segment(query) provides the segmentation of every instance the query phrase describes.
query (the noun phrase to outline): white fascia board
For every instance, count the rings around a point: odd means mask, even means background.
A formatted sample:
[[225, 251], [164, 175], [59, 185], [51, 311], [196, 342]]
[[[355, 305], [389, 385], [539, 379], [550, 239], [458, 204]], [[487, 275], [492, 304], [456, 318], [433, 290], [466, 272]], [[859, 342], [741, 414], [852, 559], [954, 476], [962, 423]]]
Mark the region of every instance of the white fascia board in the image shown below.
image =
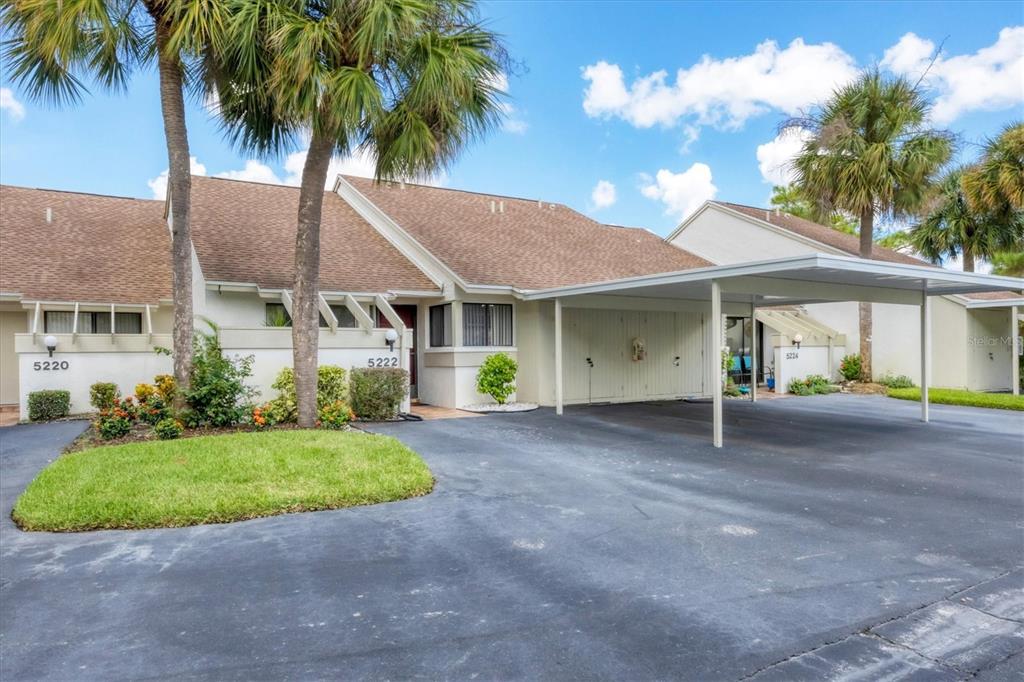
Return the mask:
[[1024, 295], [1023, 297], [1012, 299], [982, 300], [971, 300], [965, 305], [969, 309], [979, 309], [1006, 308], [1024, 306]]
[[674, 239], [699, 216], [705, 212], [712, 205], [712, 201], [705, 201], [699, 208], [680, 223], [680, 225], [667, 236], [663, 239], [667, 242], [670, 242]]
[[[1024, 288], [1024, 279], [950, 271], [924, 266], [900, 264], [824, 254], [816, 254], [737, 264], [709, 266], [674, 272], [625, 278], [597, 283], [536, 290], [524, 293], [524, 300], [540, 300], [565, 296], [626, 290], [635, 288], [760, 275], [768, 276], [803, 269], [829, 269], [911, 279], [932, 280], [994, 290], [1013, 290]], [[937, 296], [948, 292], [935, 291]], [[790, 278], [793, 282], [802, 280]]]
[[144, 310], [147, 305], [159, 305], [151, 303], [129, 303], [104, 301], [98, 302], [63, 300], [21, 300], [23, 310], [32, 310], [37, 304], [49, 310], [72, 311], [77, 306], [89, 312], [108, 312], [111, 305], [116, 305], [117, 309], [123, 311], [127, 310], [131, 311]]
[[389, 216], [339, 175], [335, 183], [334, 192], [348, 204], [406, 258], [410, 261], [425, 275], [441, 289], [446, 281], [453, 281], [461, 286], [466, 285], [459, 276], [400, 226]]
[[19, 293], [11, 292], [0, 292], [0, 302], [20, 302], [23, 298], [23, 294]]

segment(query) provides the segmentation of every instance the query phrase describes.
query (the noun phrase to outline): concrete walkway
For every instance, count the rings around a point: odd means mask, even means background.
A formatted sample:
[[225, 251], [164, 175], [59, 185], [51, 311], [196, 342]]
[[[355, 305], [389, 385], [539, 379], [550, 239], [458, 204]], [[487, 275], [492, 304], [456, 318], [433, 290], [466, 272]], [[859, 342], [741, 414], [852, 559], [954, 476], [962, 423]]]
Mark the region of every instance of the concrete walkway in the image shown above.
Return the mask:
[[3, 519], [0, 524], [0, 679], [31, 679], [482, 679], [777, 680], [823, 679], [1013, 679], [1023, 666], [1024, 421], [1015, 413], [935, 406], [932, 425], [916, 422], [917, 405], [873, 396], [821, 396], [759, 403], [726, 402], [725, 448], [716, 451], [708, 442], [709, 405], [678, 403], [568, 409], [561, 419], [545, 409], [523, 414], [381, 425], [376, 430], [397, 436], [423, 454], [438, 480], [435, 492], [423, 498], [371, 507], [269, 518], [236, 524], [150, 531], [49, 534], [19, 532], [6, 517], [16, 494], [76, 430], [76, 424], [14, 427], [0, 431]]

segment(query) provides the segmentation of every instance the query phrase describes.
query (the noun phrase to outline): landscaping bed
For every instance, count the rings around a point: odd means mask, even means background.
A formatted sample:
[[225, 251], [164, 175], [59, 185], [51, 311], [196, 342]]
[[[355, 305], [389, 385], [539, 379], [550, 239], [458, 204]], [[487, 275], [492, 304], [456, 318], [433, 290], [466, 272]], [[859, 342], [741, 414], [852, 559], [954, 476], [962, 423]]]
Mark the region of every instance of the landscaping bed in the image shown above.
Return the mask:
[[[1013, 410], [1024, 411], [1024, 396], [1015, 396], [1011, 394], [978, 392], [954, 389], [930, 388], [929, 393], [929, 403]], [[887, 392], [888, 396], [896, 399], [920, 401], [921, 395], [920, 388], [915, 387], [909, 388], [889, 388]]]
[[418, 455], [393, 438], [354, 431], [279, 429], [273, 431], [200, 436], [177, 440], [154, 440], [93, 448], [60, 456], [35, 478], [16, 503], [11, 517], [23, 530], [62, 531], [172, 527], [228, 522], [287, 513], [321, 510], [393, 501], [428, 494], [434, 485], [430, 470]]

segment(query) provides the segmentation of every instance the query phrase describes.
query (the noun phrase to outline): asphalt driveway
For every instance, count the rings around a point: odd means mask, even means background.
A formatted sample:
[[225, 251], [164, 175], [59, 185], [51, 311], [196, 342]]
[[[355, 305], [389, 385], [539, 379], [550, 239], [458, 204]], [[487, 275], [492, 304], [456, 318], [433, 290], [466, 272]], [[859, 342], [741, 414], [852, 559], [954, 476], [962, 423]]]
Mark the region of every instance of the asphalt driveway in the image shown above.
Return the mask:
[[1019, 679], [1024, 663], [1024, 423], [1019, 413], [936, 406], [929, 426], [916, 421], [918, 405], [874, 396], [824, 396], [726, 406], [725, 449], [709, 446], [709, 405], [677, 403], [569, 409], [561, 419], [550, 412], [377, 426], [423, 454], [439, 481], [428, 497], [371, 507], [284, 516], [228, 525], [150, 531], [71, 534], [22, 533], [7, 518], [16, 495], [80, 425], [23, 426], [0, 429], [0, 546], [0, 679], [38, 679], [554, 678], [735, 680], [852, 678]]

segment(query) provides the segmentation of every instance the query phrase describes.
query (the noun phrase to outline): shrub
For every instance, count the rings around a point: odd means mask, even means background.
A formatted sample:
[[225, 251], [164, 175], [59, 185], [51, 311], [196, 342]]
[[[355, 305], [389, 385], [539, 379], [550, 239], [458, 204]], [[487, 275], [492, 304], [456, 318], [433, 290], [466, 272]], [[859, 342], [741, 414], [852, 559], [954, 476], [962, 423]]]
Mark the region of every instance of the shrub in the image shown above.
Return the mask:
[[[274, 423], [293, 422], [297, 417], [297, 399], [293, 369], [285, 366], [278, 374], [271, 387], [278, 391], [278, 396], [269, 403], [266, 411]], [[318, 409], [335, 402], [347, 400], [348, 391], [345, 368], [332, 365], [322, 365], [318, 367], [317, 402]]]
[[352, 411], [349, 405], [342, 400], [338, 400], [327, 404], [318, 409], [318, 423], [322, 428], [335, 429], [340, 429], [345, 427], [352, 418]]
[[862, 373], [862, 365], [860, 356], [855, 354], [851, 354], [843, 357], [840, 366], [840, 372], [847, 381], [852, 381], [860, 378]]
[[159, 395], [156, 387], [152, 384], [140, 383], [135, 386], [135, 398], [141, 403], [146, 403], [149, 399], [155, 395]]
[[262, 429], [266, 427], [271, 426], [276, 422], [272, 420], [270, 412], [271, 406], [269, 403], [261, 406], [253, 406], [251, 417], [251, 422], [254, 428], [258, 429]]
[[100, 411], [110, 409], [117, 400], [119, 396], [118, 388], [116, 384], [108, 382], [96, 382], [90, 388], [90, 404], [96, 409]]
[[28, 393], [28, 411], [30, 421], [43, 421], [65, 417], [70, 413], [70, 392], [66, 390], [41, 390]]
[[793, 379], [788, 386], [788, 391], [793, 394], [802, 396], [831, 393], [839, 390], [830, 383], [828, 379], [821, 375], [810, 375], [804, 379]]
[[351, 371], [350, 382], [351, 408], [360, 419], [371, 420], [380, 420], [391, 419], [397, 415], [408, 388], [408, 372], [397, 368], [356, 368]]
[[479, 368], [476, 379], [477, 383], [477, 391], [482, 394], [490, 395], [499, 405], [504, 404], [510, 395], [516, 390], [515, 381], [518, 368], [517, 362], [505, 353], [497, 353], [487, 357]]
[[154, 393], [144, 402], [140, 402], [138, 409], [138, 418], [147, 423], [154, 425], [170, 416], [170, 407], [159, 393]]
[[217, 328], [211, 324], [212, 334], [197, 333], [194, 341], [193, 364], [190, 386], [184, 396], [190, 408], [186, 415], [186, 423], [192, 427], [205, 425], [214, 426], [227, 426], [240, 422], [249, 410], [246, 403], [256, 392], [244, 382], [252, 373], [253, 357], [231, 358], [224, 355], [217, 336]]
[[109, 413], [100, 416], [96, 423], [96, 427], [101, 437], [105, 440], [111, 440], [125, 435], [130, 432], [132, 425], [132, 421], [125, 417], [115, 415], [113, 411]]
[[888, 373], [887, 374], [878, 379], [876, 382], [888, 388], [900, 389], [905, 388], [913, 388], [915, 385], [911, 378], [905, 375], [900, 375], [894, 376]]
[[738, 397], [742, 394], [739, 387], [735, 383], [732, 378], [728, 378], [725, 383], [723, 387], [723, 395], [730, 397]]
[[162, 374], [154, 377], [154, 383], [156, 388], [166, 404], [172, 404], [177, 390], [176, 380], [172, 375]]
[[168, 417], [163, 419], [155, 424], [154, 431], [158, 438], [162, 440], [174, 439], [180, 437], [184, 431], [183, 424], [179, 421], [173, 418]]

